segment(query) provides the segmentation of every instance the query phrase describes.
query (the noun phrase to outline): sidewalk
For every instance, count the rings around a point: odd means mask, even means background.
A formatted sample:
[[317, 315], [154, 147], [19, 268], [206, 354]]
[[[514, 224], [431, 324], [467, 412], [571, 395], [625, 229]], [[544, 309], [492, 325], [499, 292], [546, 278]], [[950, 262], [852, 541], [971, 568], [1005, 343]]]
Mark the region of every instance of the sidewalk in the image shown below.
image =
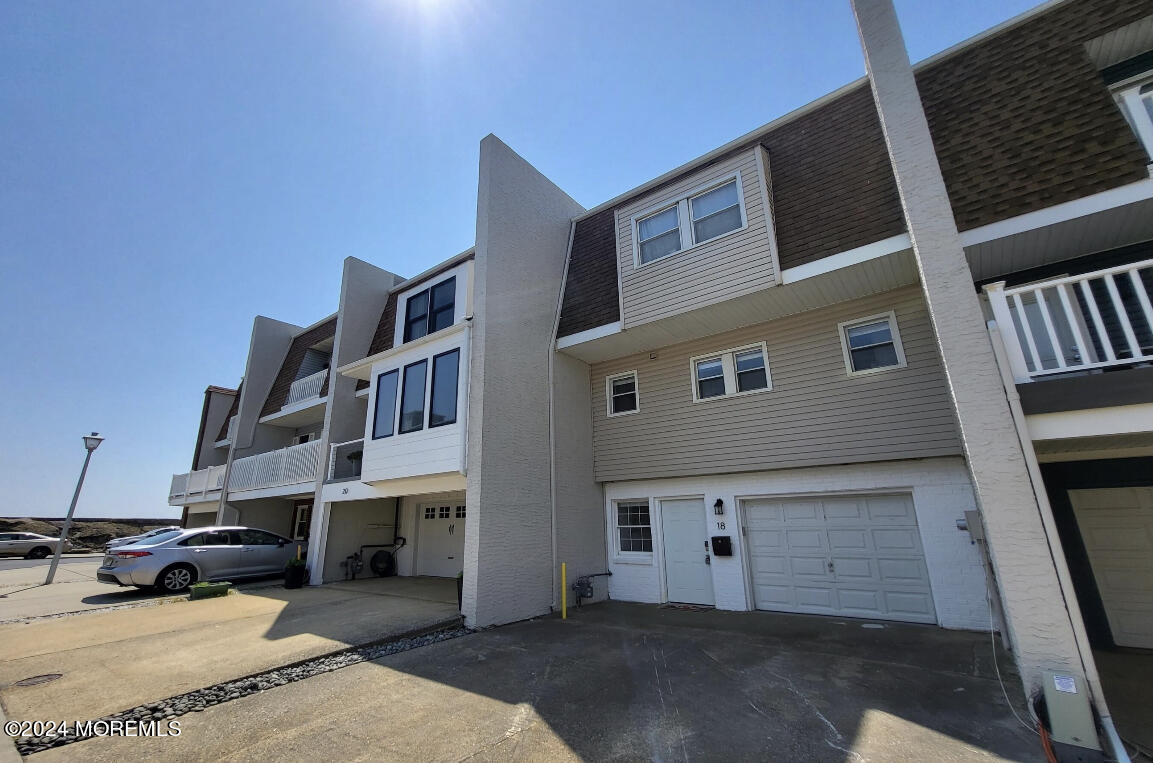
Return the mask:
[[[423, 598], [409, 589], [401, 597], [370, 590], [346, 590], [324, 587], [289, 590], [271, 586], [202, 601], [168, 600], [159, 605], [86, 614], [82, 616], [0, 625], [0, 687], [0, 696], [11, 720], [41, 720], [52, 718], [87, 720], [242, 676], [457, 618], [455, 591], [449, 604], [438, 586]], [[16, 687], [10, 684], [23, 678], [58, 673], [64, 676], [35, 686]]]

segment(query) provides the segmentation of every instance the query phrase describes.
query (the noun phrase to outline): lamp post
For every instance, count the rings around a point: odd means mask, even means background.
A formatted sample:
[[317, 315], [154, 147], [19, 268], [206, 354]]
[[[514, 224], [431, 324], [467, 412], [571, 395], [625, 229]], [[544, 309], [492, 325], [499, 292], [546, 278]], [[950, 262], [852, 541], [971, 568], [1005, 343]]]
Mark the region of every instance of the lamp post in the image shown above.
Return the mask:
[[52, 584], [71, 526], [73, 516], [89, 463], [93, 453], [103, 440], [95, 431], [88, 436], [83, 437], [84, 445], [87, 452], [77, 485], [61, 532], [60, 539], [46, 578], [45, 585]]

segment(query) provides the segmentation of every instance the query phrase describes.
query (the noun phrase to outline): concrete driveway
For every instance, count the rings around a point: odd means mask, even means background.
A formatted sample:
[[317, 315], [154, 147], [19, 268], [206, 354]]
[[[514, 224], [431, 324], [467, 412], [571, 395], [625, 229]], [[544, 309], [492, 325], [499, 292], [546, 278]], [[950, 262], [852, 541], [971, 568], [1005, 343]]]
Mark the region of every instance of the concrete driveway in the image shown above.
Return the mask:
[[[455, 620], [458, 616], [454, 581], [412, 578], [367, 579], [337, 586], [288, 590], [270, 585], [204, 601], [168, 600], [154, 606], [91, 612], [65, 617], [0, 625], [0, 697], [9, 720], [88, 720], [195, 689], [357, 645]], [[64, 674], [58, 679], [30, 686], [12, 685], [24, 679], [55, 673]]]
[[[179, 738], [94, 739], [36, 755], [36, 759], [109, 761], [156, 756], [186, 760], [241, 760], [297, 757], [358, 760], [574, 760], [1029, 760], [1042, 759], [1038, 740], [1012, 718], [994, 674], [989, 636], [924, 627], [800, 616], [660, 609], [652, 606], [608, 603], [576, 611], [568, 622], [550, 618], [493, 629], [324, 674], [182, 717]], [[1016, 702], [1021, 690], [1009, 673], [1008, 693]], [[1000, 654], [1002, 673], [1008, 672], [1010, 659]]]

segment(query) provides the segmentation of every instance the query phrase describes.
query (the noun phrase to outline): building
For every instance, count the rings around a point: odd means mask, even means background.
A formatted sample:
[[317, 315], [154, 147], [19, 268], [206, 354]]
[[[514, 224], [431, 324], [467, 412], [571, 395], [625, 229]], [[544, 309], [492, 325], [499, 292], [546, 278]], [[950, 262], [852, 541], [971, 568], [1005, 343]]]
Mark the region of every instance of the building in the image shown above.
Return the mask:
[[[1113, 726], [1096, 660], [1112, 661], [1118, 647], [1153, 648], [1153, 86], [1153, 6], [1146, 0], [1071, 0], [1050, 3], [911, 67], [886, 0], [856, 0], [868, 76], [587, 211], [492, 136], [482, 143], [475, 247], [410, 280], [349, 260], [338, 315], [304, 330], [258, 319], [232, 436], [222, 412], [229, 392], [210, 388], [202, 429], [221, 429], [211, 449], [201, 440], [181, 505], [193, 494], [294, 530], [308, 504], [313, 584], [340, 577], [365, 539], [409, 541], [396, 557], [399, 574], [464, 576], [464, 614], [479, 627], [545, 614], [560, 604], [559, 564], [572, 576], [597, 574], [593, 597], [860, 617], [1004, 632], [1030, 694], [1055, 670], [1085, 685], [1108, 732]], [[312, 444], [289, 440], [318, 430], [315, 484], [250, 488], [240, 464]], [[290, 402], [295, 384], [320, 386], [319, 398]], [[1151, 671], [1148, 656], [1132, 658], [1123, 670]], [[230, 470], [228, 498], [219, 496], [223, 467]]]

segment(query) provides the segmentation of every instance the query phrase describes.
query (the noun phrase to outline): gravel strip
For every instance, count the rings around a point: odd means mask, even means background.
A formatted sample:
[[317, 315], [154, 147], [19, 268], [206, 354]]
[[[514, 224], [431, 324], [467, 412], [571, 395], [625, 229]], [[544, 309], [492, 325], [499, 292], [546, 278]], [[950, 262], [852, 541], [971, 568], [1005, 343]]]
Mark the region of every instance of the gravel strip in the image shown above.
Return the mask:
[[[472, 631], [462, 626], [445, 629], [346, 650], [235, 680], [200, 689], [160, 701], [143, 705], [95, 720], [94, 725], [107, 727], [106, 722], [130, 722], [134, 724], [154, 722], [161, 728], [169, 721], [190, 712], [200, 712], [210, 707], [355, 664], [467, 635]], [[71, 733], [67, 736], [49, 737], [22, 737], [15, 740], [18, 752], [24, 756], [91, 738], [96, 735], [77, 736]]]

